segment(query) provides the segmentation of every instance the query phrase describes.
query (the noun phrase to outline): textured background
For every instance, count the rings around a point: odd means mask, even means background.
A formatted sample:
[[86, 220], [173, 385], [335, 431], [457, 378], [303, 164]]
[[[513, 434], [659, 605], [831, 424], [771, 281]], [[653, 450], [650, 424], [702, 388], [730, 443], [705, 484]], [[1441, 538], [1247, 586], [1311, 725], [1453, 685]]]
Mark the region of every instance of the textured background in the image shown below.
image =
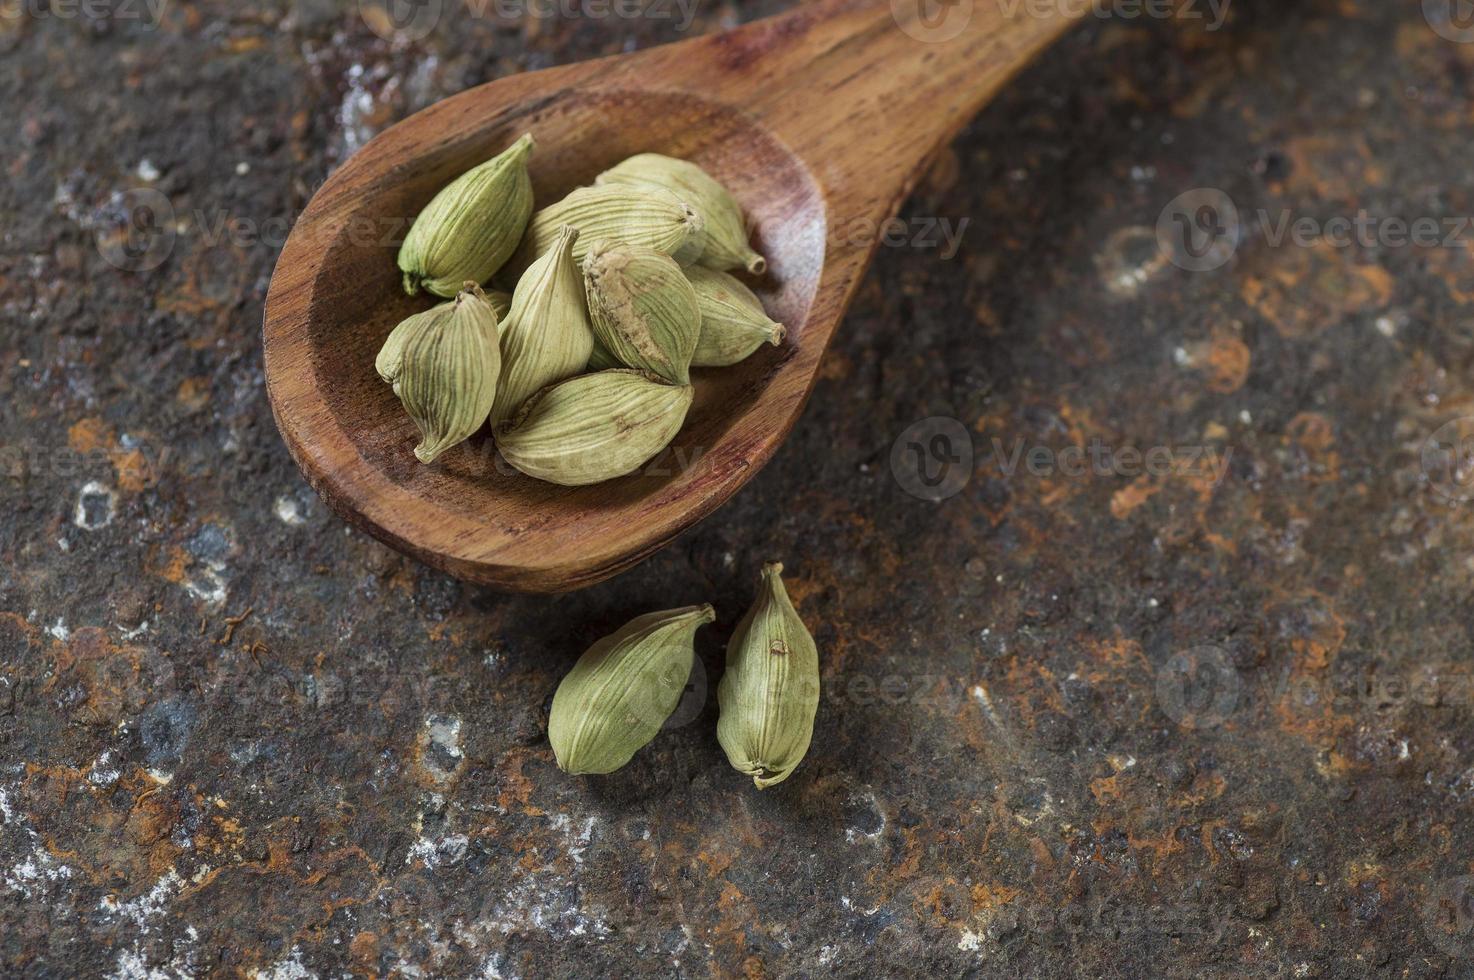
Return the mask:
[[[137, 0], [79, 10], [0, 0], [0, 832], [0, 973], [7, 976], [378, 975], [977, 975], [993, 977], [1465, 977], [1474, 973], [1474, 933], [1464, 877], [1474, 871], [1474, 652], [1471, 648], [1474, 513], [1431, 439], [1444, 423], [1474, 415], [1474, 273], [1463, 216], [1474, 214], [1474, 44], [1412, 0], [1234, 0], [1226, 22], [1094, 16], [1020, 79], [937, 160], [903, 217], [969, 224], [957, 254], [916, 242], [882, 248], [790, 443], [733, 503], [632, 573], [566, 599], [510, 598], [458, 584], [345, 529], [304, 487], [272, 425], [258, 352], [263, 296], [286, 228], [327, 174], [380, 129], [441, 97], [509, 73], [681, 38], [679, 17], [476, 16], [457, 5], [424, 40], [386, 42], [352, 3], [169, 3], [155, 20]], [[698, 638], [701, 669], [673, 727], [613, 778], [562, 777], [544, 740], [546, 706], [559, 676], [591, 641], [650, 608], [711, 600], [722, 619]], [[727, 766], [713, 735], [721, 652], [765, 557], [781, 557], [823, 654], [826, 691], [811, 757], [790, 781], [760, 796]], [[1161, 259], [1153, 229], [1171, 200], [1191, 188], [1219, 188], [1243, 212], [1243, 243], [1224, 266], [1193, 274]], [[941, 503], [911, 496], [902, 432], [926, 417], [956, 418], [977, 444], [969, 479]], [[1363, 209], [1374, 219], [1435, 218], [1458, 242], [1414, 247], [1381, 232], [1349, 247], [1274, 239], [1282, 215], [1322, 222]], [[154, 268], [124, 272], [105, 260], [140, 188], [158, 191], [174, 210], [176, 240]], [[1068, 473], [1053, 453], [1087, 446], [1172, 452], [1180, 473]], [[789, 5], [706, 2], [689, 30], [712, 31]], [[1228, 459], [1221, 481], [1192, 457]]]

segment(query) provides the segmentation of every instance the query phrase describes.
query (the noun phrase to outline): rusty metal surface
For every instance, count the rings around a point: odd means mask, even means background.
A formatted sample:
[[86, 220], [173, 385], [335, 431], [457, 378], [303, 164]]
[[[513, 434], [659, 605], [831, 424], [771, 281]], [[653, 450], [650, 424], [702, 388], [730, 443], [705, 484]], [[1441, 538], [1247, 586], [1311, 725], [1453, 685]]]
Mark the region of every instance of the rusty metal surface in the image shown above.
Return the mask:
[[[1234, 0], [1221, 27], [1107, 10], [1047, 55], [941, 155], [877, 259], [805, 417], [776, 461], [733, 503], [641, 568], [562, 600], [509, 598], [455, 583], [344, 529], [303, 486], [271, 424], [257, 348], [263, 295], [284, 230], [328, 172], [378, 130], [440, 97], [500, 74], [683, 37], [678, 4], [667, 17], [448, 15], [422, 40], [385, 41], [349, 2], [142, 4], [0, 4], [0, 331], [0, 975], [30, 977], [240, 975], [719, 976], [1466, 977], [1474, 974], [1468, 878], [1474, 871], [1473, 507], [1447, 452], [1474, 411], [1474, 267], [1471, 262], [1474, 41], [1433, 2]], [[697, 683], [671, 728], [613, 778], [576, 781], [557, 772], [543, 730], [555, 682], [589, 642], [649, 608], [711, 600], [722, 618], [699, 637]], [[822, 651], [826, 689], [812, 755], [789, 782], [760, 796], [727, 766], [713, 735], [721, 650], [769, 557], [781, 557]], [[781, 10], [777, 4], [700, 4], [695, 32]], [[169, 233], [157, 252], [123, 250], [115, 225], [121, 216]], [[1389, 220], [1423, 218], [1440, 232], [1410, 244]], [[933, 243], [967, 223], [958, 248]]]

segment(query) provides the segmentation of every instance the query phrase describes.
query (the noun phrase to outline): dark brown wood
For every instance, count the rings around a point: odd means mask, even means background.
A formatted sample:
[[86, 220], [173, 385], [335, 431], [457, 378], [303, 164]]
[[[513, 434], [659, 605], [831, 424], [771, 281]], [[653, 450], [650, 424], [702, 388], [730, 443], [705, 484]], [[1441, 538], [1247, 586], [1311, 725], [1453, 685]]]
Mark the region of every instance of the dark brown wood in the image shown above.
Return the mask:
[[[335, 174], [315, 196], [284, 247], [266, 305], [264, 344], [268, 390], [278, 426], [309, 482], [342, 517], [398, 549], [459, 577], [515, 591], [556, 592], [590, 585], [632, 566], [725, 502], [767, 462], [792, 427], [812, 390], [822, 357], [874, 251], [876, 236], [845, 234], [894, 216], [927, 160], [1018, 70], [1070, 24], [1068, 12], [1036, 17], [1031, 4], [976, 3], [966, 30], [948, 41], [930, 41], [913, 3], [833, 0], [737, 30], [628, 55], [506, 78], [447, 99], [380, 134]], [[697, 372], [696, 406], [674, 446], [639, 474], [595, 487], [565, 490], [511, 472], [483, 433], [426, 467], [413, 458], [416, 430], [373, 370], [374, 355], [396, 322], [428, 305], [401, 292], [393, 242], [441, 185], [502, 149], [524, 131], [539, 141], [532, 168], [539, 203], [547, 203], [632, 153], [654, 150], [697, 161], [730, 185], [750, 213], [771, 272], [755, 285], [774, 316], [790, 326], [790, 341], [733, 368]]]

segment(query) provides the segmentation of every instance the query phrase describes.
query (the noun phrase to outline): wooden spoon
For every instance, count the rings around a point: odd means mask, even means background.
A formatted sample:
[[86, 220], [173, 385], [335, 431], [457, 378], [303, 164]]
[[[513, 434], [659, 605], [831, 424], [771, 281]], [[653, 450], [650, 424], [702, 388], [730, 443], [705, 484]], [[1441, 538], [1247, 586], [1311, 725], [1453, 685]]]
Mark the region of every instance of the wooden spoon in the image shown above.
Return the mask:
[[[822, 0], [745, 28], [627, 55], [509, 77], [449, 98], [386, 130], [338, 170], [311, 201], [284, 247], [267, 298], [264, 335], [267, 387], [278, 427], [309, 482], [343, 518], [397, 549], [461, 578], [514, 591], [559, 592], [590, 585], [635, 565], [724, 503], [768, 461], [797, 420], [818, 376], [822, 358], [876, 248], [879, 228], [898, 211], [930, 157], [1015, 73], [1068, 26], [1077, 3], [1041, 17], [1038, 4], [969, 0]], [[767, 276], [755, 284], [773, 317], [789, 325], [789, 341], [730, 369], [696, 371], [697, 401], [673, 447], [638, 474], [595, 487], [571, 489], [540, 483], [511, 470], [496, 454], [489, 434], [480, 434], [427, 467], [413, 457], [417, 431], [374, 369], [375, 355], [395, 323], [430, 304], [402, 293], [395, 247], [415, 215], [446, 182], [500, 151], [525, 131], [538, 140], [531, 168], [537, 199], [544, 206], [633, 153], [656, 151], [698, 162], [733, 189], [756, 225], [755, 244], [771, 263]]]

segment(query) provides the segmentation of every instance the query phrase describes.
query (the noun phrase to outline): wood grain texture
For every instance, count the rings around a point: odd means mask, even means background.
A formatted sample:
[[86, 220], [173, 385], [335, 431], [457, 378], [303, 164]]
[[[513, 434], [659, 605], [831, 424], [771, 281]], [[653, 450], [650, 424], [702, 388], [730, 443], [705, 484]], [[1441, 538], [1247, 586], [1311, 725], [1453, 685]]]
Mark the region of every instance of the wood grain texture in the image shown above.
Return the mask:
[[[447, 99], [380, 134], [336, 173], [314, 197], [285, 246], [271, 283], [263, 331], [267, 385], [278, 427], [309, 482], [343, 518], [396, 548], [459, 577], [514, 591], [557, 592], [588, 586], [637, 563], [725, 502], [768, 461], [802, 412], [828, 345], [875, 250], [875, 236], [844, 237], [829, 230], [889, 219], [899, 209], [926, 162], [1009, 78], [1070, 24], [1064, 13], [1030, 17], [1027, 5], [978, 4], [964, 33], [942, 44], [919, 40], [887, 2], [831, 0], [734, 31], [633, 54], [506, 78]], [[426, 467], [412, 456], [418, 433], [372, 365], [379, 347], [397, 322], [428, 305], [401, 292], [393, 242], [441, 186], [527, 132], [538, 138], [531, 171], [540, 207], [632, 154], [653, 151], [694, 160], [730, 186], [748, 211], [771, 271], [754, 285], [773, 316], [790, 326], [790, 340], [732, 368], [696, 371], [696, 405], [675, 444], [636, 476], [578, 490], [550, 486], [510, 471], [484, 432]]]

